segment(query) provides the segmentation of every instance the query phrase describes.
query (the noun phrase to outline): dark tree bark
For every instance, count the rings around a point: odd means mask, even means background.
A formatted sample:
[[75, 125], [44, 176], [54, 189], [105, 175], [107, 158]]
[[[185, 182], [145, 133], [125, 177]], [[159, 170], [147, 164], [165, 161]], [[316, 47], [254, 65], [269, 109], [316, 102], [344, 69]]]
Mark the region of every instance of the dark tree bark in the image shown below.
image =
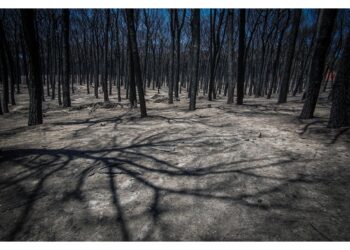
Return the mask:
[[51, 22], [51, 34], [50, 36], [51, 40], [51, 44], [53, 53], [51, 72], [51, 88], [52, 92], [51, 95], [51, 99], [54, 100], [55, 99], [56, 91], [55, 93], [56, 83], [56, 79], [57, 53], [57, 37], [56, 33], [57, 29], [57, 20], [53, 11], [52, 11], [50, 16]]
[[[15, 98], [15, 92], [16, 78], [16, 73], [14, 61], [13, 54], [10, 47], [8, 47], [7, 51], [6, 49], [8, 61], [9, 62], [10, 76], [11, 83], [10, 86], [10, 95], [11, 105], [16, 105]], [[7, 45], [7, 42], [5, 39], [6, 43]], [[4, 38], [6, 39], [6, 37]]]
[[14, 40], [15, 48], [15, 53], [16, 77], [16, 94], [20, 94], [21, 75], [22, 74], [20, 64], [20, 52], [19, 35], [17, 22], [16, 21], [15, 28], [15, 42]]
[[29, 82], [29, 76], [27, 64], [27, 55], [24, 42], [23, 34], [21, 32], [21, 41], [20, 45], [21, 43], [22, 60], [22, 64], [24, 71], [26, 81], [25, 79], [25, 81], [27, 86], [28, 86]]
[[70, 93], [70, 87], [69, 83], [70, 73], [70, 47], [69, 43], [70, 23], [70, 14], [68, 9], [63, 9], [63, 23], [62, 27], [63, 39], [63, 80], [62, 88], [63, 100], [63, 107], [69, 107], [71, 106]]
[[95, 98], [98, 98], [99, 77], [99, 52], [99, 50], [98, 31], [96, 27], [98, 24], [97, 10], [95, 10], [93, 14], [92, 28], [93, 30], [93, 36], [92, 40], [95, 41], [91, 43], [91, 53], [93, 57], [94, 58], [92, 67], [94, 70], [94, 78], [95, 76], [94, 85], [94, 92]]
[[275, 58], [273, 64], [272, 80], [268, 90], [267, 99], [270, 99], [272, 94], [273, 89], [275, 89], [277, 84], [278, 68], [279, 65], [281, 52], [283, 39], [284, 38], [284, 34], [288, 26], [290, 17], [290, 10], [286, 10], [288, 11], [287, 15], [287, 19], [284, 26], [281, 31], [279, 35], [277, 49]]
[[0, 19], [1, 24], [0, 25], [0, 33], [2, 37], [2, 46], [4, 51], [6, 55], [7, 62], [8, 68], [8, 73], [10, 73], [10, 95], [11, 105], [16, 105], [15, 98], [15, 91], [16, 79], [16, 75], [14, 61], [13, 54], [10, 47], [9, 42], [6, 36], [6, 33], [3, 27], [2, 21]]
[[282, 78], [280, 91], [278, 99], [278, 103], [284, 103], [287, 101], [287, 97], [289, 89], [289, 85], [294, 56], [299, 27], [302, 11], [301, 9], [295, 9], [293, 15], [292, 30], [291, 30], [288, 49], [287, 50], [286, 61], [284, 69], [283, 78]]
[[149, 48], [150, 34], [150, 22], [149, 20], [150, 18], [146, 9], [143, 9], [144, 18], [144, 22], [146, 29], [145, 47], [144, 56], [143, 74], [144, 84], [144, 90], [146, 90], [147, 85], [147, 81], [148, 61]]
[[234, 37], [234, 27], [233, 23], [234, 19], [234, 10], [229, 8], [228, 13], [228, 38], [227, 36], [228, 44], [228, 51], [229, 49], [228, 58], [228, 89], [227, 91], [228, 95], [227, 104], [232, 104], [234, 100], [234, 80], [233, 76], [234, 58], [234, 45], [233, 41]]
[[347, 38], [345, 42], [343, 51], [340, 59], [338, 71], [337, 72], [335, 81], [332, 88], [332, 105], [330, 113], [330, 117], [328, 125], [329, 128], [337, 128], [350, 125], [350, 33], [348, 33]]
[[116, 39], [116, 58], [118, 70], [117, 87], [118, 102], [121, 102], [121, 90], [122, 72], [123, 70], [121, 62], [122, 62], [121, 57], [123, 53], [121, 53], [120, 41], [119, 28], [119, 12], [118, 10], [116, 17]]
[[135, 26], [134, 19], [135, 21], [134, 13], [134, 9], [126, 9], [127, 28], [128, 32], [129, 40], [128, 40], [131, 51], [132, 57], [131, 56], [134, 66], [134, 73], [136, 85], [137, 87], [140, 106], [141, 117], [145, 117], [147, 116], [146, 105], [143, 88], [142, 75], [139, 55], [137, 41]]
[[[59, 43], [58, 48], [58, 83], [58, 87], [57, 91], [58, 99], [58, 103], [61, 107], [62, 105], [62, 88], [63, 70], [63, 61], [62, 57], [63, 53], [62, 51], [62, 47]], [[60, 35], [58, 40], [62, 41], [62, 37]]]
[[43, 123], [42, 108], [42, 98], [43, 92], [42, 84], [39, 45], [37, 38], [38, 37], [37, 32], [35, 28], [35, 19], [36, 15], [35, 10], [31, 9], [27, 9], [25, 10], [21, 10], [22, 23], [24, 34], [26, 44], [29, 58], [30, 77], [29, 88], [29, 94], [30, 98], [29, 103], [29, 113], [28, 124], [29, 126]]
[[[2, 66], [2, 71], [1, 69], [2, 74], [3, 92], [3, 107], [4, 113], [8, 113], [9, 111], [8, 105], [9, 103], [9, 86], [8, 77], [9, 77], [7, 61], [6, 56], [6, 52], [4, 40], [4, 35], [0, 35], [0, 58]], [[0, 19], [0, 33], [3, 34], [4, 34], [4, 30], [3, 25], [1, 18]]]
[[239, 105], [243, 104], [244, 90], [245, 67], [244, 57], [245, 49], [245, 9], [240, 9], [240, 13], [239, 32], [239, 46], [238, 57], [237, 78], [237, 104]]
[[[128, 72], [128, 85], [129, 95], [128, 95], [131, 106], [132, 108], [137, 107], [136, 89], [135, 82], [135, 73], [134, 75], [135, 70], [134, 67], [135, 65], [133, 61], [132, 49], [131, 45], [130, 36], [128, 33], [128, 50], [127, 48], [128, 54], [128, 65], [129, 63]], [[128, 90], [127, 93], [128, 94]]]
[[266, 37], [271, 35], [269, 34], [272, 34], [267, 32], [268, 24], [268, 19], [269, 15], [271, 12], [272, 11], [268, 9], [263, 11], [265, 12], [263, 26], [261, 37], [262, 51], [260, 56], [259, 75], [259, 76], [256, 88], [254, 89], [255, 91], [255, 97], [258, 97], [263, 96], [263, 84], [264, 86], [263, 78], [263, 74], [266, 62], [266, 48], [268, 37]]
[[320, 89], [323, 76], [324, 68], [328, 49], [331, 41], [333, 28], [337, 14], [337, 10], [333, 9], [322, 9], [320, 14], [316, 38], [316, 42], [313, 53], [309, 75], [307, 89], [305, 93], [305, 100], [302, 111], [300, 115], [300, 119], [309, 119], [313, 117], [314, 112], [319, 94]]
[[180, 42], [181, 38], [181, 33], [183, 28], [185, 16], [186, 14], [186, 10], [183, 10], [182, 16], [181, 18], [181, 22], [179, 22], [178, 12], [176, 12], [176, 20], [175, 24], [176, 30], [175, 37], [176, 35], [175, 42], [176, 59], [175, 68], [174, 84], [175, 83], [174, 95], [177, 101], [178, 99], [179, 101], [179, 91], [180, 71], [180, 66], [181, 44]]
[[214, 11], [210, 9], [210, 42], [209, 49], [210, 53], [209, 60], [210, 65], [209, 76], [209, 85], [208, 100], [211, 101], [216, 98], [215, 79], [219, 59], [220, 55], [220, 51], [223, 39], [225, 34], [225, 29], [222, 33], [222, 28], [224, 16], [224, 10], [221, 10], [218, 19], [218, 21], [216, 21], [217, 17], [217, 10], [215, 9]]
[[[3, 82], [2, 77], [3, 77], [2, 73], [1, 60], [0, 58], [0, 82]], [[3, 112], [1, 98], [1, 94], [0, 96], [0, 115], [3, 115]], [[1, 50], [1, 46], [0, 48]]]
[[301, 71], [300, 71], [298, 80], [293, 91], [293, 96], [295, 96], [299, 90], [300, 93], [302, 91], [302, 87], [306, 73], [307, 73], [308, 66], [310, 63], [310, 57], [311, 57], [314, 46], [314, 43], [317, 31], [317, 23], [318, 25], [317, 19], [314, 25], [314, 28], [312, 32], [312, 36], [311, 40], [310, 45], [308, 48], [308, 52], [307, 53], [303, 59]]
[[195, 9], [193, 10], [192, 11], [192, 17], [191, 26], [192, 42], [191, 40], [192, 46], [192, 57], [191, 57], [193, 60], [191, 68], [191, 75], [192, 73], [190, 87], [191, 88], [190, 95], [190, 101], [189, 110], [195, 110], [196, 108], [196, 98], [198, 86], [199, 76], [198, 78], [199, 65], [200, 43], [200, 11], [199, 9]]
[[102, 83], [102, 85], [104, 96], [104, 102], [109, 102], [108, 91], [107, 87], [108, 85], [107, 80], [108, 82], [108, 42], [109, 38], [108, 37], [110, 22], [110, 10], [108, 9], [105, 10], [106, 18], [105, 37], [105, 41], [104, 56], [104, 79]]
[[[50, 43], [50, 29], [47, 30], [46, 39], [46, 49], [47, 53], [46, 60], [46, 70], [45, 75], [46, 73], [46, 84], [47, 96], [49, 97], [51, 96], [50, 89], [50, 85], [49, 76], [51, 75], [50, 68], [52, 59], [51, 50], [52, 52], [52, 47]], [[49, 22], [51, 22], [51, 19], [49, 19]], [[51, 26], [49, 23], [49, 27]], [[42, 70], [45, 71], [45, 69]]]
[[[85, 80], [86, 82], [86, 86], [87, 94], [90, 94], [90, 82], [89, 75], [90, 75], [88, 71], [90, 69], [88, 61], [90, 59], [91, 61], [91, 57], [88, 57], [88, 60], [85, 60], [84, 67], [86, 76]], [[86, 32], [84, 28], [83, 33], [84, 31], [83, 38], [83, 50], [86, 56], [87, 55], [88, 55], [87, 41], [86, 36]]]
[[168, 102], [169, 104], [173, 104], [173, 91], [175, 83], [175, 51], [176, 29], [177, 14], [177, 10], [175, 9], [171, 9], [170, 12], [170, 22], [171, 42], [171, 50], [170, 61], [171, 59], [170, 66], [170, 79], [168, 82]]
[[[1, 94], [0, 96], [0, 115], [3, 115], [2, 105], [1, 98]], [[0, 78], [1, 80], [1, 75]]]

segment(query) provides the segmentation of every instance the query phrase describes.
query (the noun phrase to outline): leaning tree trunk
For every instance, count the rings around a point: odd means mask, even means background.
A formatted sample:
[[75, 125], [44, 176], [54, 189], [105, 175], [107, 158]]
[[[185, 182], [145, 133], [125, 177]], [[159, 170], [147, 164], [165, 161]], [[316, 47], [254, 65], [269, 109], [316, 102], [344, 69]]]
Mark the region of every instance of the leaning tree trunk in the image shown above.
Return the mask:
[[29, 97], [30, 95], [29, 104], [29, 113], [28, 124], [29, 126], [43, 123], [42, 108], [42, 97], [43, 93], [41, 73], [40, 57], [39, 48], [39, 44], [37, 38], [38, 37], [37, 32], [35, 28], [35, 18], [36, 14], [34, 9], [27, 9], [25, 10], [21, 10], [21, 14], [23, 30], [29, 58], [30, 77], [29, 86]]
[[338, 128], [344, 126], [350, 125], [350, 32], [347, 37], [343, 51], [340, 60], [339, 64], [339, 68], [337, 72], [335, 81], [332, 88], [332, 104], [328, 126], [330, 128]]
[[126, 9], [125, 12], [126, 12], [127, 26], [129, 38], [128, 42], [130, 43], [130, 47], [131, 51], [132, 59], [134, 66], [134, 72], [136, 85], [138, 90], [138, 94], [140, 105], [140, 107], [141, 117], [145, 117], [147, 116], [146, 105], [143, 88], [142, 75], [140, 60], [138, 49], [136, 33], [134, 21], [134, 9]]
[[316, 38], [316, 43], [314, 48], [310, 71], [309, 72], [308, 85], [307, 89], [305, 93], [305, 100], [302, 111], [300, 115], [300, 119], [309, 119], [313, 117], [314, 112], [319, 94], [320, 89], [323, 76], [324, 69], [327, 52], [331, 42], [333, 28], [337, 14], [337, 10], [333, 9], [322, 9], [320, 14]]
[[296, 44], [297, 37], [298, 35], [298, 31], [302, 12], [301, 9], [295, 9], [294, 12], [293, 19], [292, 28], [290, 36], [289, 46], [287, 50], [286, 61], [283, 75], [280, 87], [280, 91], [278, 99], [278, 103], [284, 103], [287, 101], [287, 97], [289, 88], [289, 84], [290, 80], [291, 72]]
[[62, 88], [63, 100], [63, 107], [69, 107], [71, 106], [70, 93], [69, 83], [70, 69], [70, 57], [69, 36], [69, 29], [70, 29], [69, 25], [70, 19], [69, 21], [69, 16], [70, 14], [68, 9], [64, 9], [63, 12], [63, 23], [62, 27], [63, 39], [63, 80]]
[[195, 8], [192, 12], [191, 33], [192, 31], [192, 55], [193, 63], [191, 69], [191, 75], [192, 73], [190, 87], [191, 88], [190, 95], [190, 102], [189, 109], [191, 110], [195, 110], [196, 108], [196, 98], [198, 85], [199, 75], [198, 77], [199, 64], [200, 42], [200, 10]]

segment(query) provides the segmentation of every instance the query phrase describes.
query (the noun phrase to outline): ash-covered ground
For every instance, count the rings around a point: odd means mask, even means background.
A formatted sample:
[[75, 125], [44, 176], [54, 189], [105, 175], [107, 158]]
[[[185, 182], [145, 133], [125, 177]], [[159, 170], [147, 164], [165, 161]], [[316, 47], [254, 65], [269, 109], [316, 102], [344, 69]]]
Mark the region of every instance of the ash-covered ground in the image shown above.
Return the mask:
[[72, 97], [72, 108], [59, 107], [56, 100], [47, 100], [44, 104], [44, 124], [27, 128], [28, 96], [26, 91], [17, 96], [17, 106], [10, 107], [11, 113], [0, 116], [0, 240], [78, 240], [85, 241], [106, 240], [110, 241], [129, 240], [340, 240], [350, 240], [350, 128], [326, 129], [330, 106], [327, 102], [327, 93], [322, 94], [315, 113], [316, 119], [302, 121], [298, 119], [302, 104], [299, 97], [289, 97], [288, 104], [276, 105], [276, 99], [255, 98], [246, 96], [242, 106], [226, 105], [226, 97], [220, 96], [216, 101], [210, 102], [200, 94], [196, 104], [198, 108], [195, 112], [188, 111], [187, 93], [183, 92], [179, 101], [172, 105], [166, 103], [167, 90], [155, 91], [147, 89], [148, 118], [140, 118], [138, 109], [130, 110], [127, 100], [123, 99], [122, 105], [118, 105], [115, 92], [108, 105], [86, 94], [85, 87], [78, 87]]

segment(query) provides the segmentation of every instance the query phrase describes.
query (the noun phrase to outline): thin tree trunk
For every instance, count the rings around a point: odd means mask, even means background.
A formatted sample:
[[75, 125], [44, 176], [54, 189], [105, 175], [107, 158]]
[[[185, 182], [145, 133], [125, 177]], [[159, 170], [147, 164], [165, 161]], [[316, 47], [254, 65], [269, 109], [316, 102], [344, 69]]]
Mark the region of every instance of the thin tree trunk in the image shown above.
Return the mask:
[[63, 107], [71, 107], [70, 92], [69, 80], [70, 74], [70, 55], [69, 36], [69, 32], [70, 26], [69, 21], [70, 23], [70, 18], [69, 16], [70, 14], [68, 9], [63, 9], [63, 23], [62, 27], [63, 39], [63, 81], [62, 89], [63, 97]]
[[234, 85], [233, 70], [234, 58], [233, 60], [234, 52], [234, 43], [233, 45], [234, 27], [233, 23], [234, 17], [234, 10], [229, 8], [228, 13], [228, 38], [227, 36], [228, 42], [229, 57], [228, 60], [228, 91], [227, 89], [228, 95], [227, 104], [232, 104], [234, 100]]
[[290, 36], [290, 41], [289, 46], [287, 50], [286, 60], [283, 77], [281, 83], [281, 87], [278, 99], [278, 103], [284, 103], [287, 101], [287, 97], [289, 89], [289, 84], [290, 80], [291, 72], [294, 56], [299, 27], [302, 11], [301, 9], [295, 9], [294, 12], [293, 19], [292, 28]]
[[104, 96], [104, 102], [109, 102], [108, 91], [108, 51], [108, 34], [110, 23], [110, 10], [108, 9], [106, 9], [106, 22], [105, 35], [105, 39], [104, 58], [104, 80], [102, 81], [102, 85]]
[[239, 47], [238, 58], [237, 79], [237, 104], [239, 105], [243, 104], [244, 91], [244, 87], [245, 67], [244, 63], [245, 43], [245, 9], [240, 9], [240, 13], [239, 34]]
[[195, 8], [192, 12], [191, 30], [192, 36], [192, 56], [193, 64], [191, 68], [191, 75], [192, 73], [190, 87], [191, 88], [190, 95], [190, 101], [189, 110], [195, 110], [196, 108], [196, 99], [198, 84], [199, 76], [198, 78], [199, 64], [200, 42], [200, 10]]

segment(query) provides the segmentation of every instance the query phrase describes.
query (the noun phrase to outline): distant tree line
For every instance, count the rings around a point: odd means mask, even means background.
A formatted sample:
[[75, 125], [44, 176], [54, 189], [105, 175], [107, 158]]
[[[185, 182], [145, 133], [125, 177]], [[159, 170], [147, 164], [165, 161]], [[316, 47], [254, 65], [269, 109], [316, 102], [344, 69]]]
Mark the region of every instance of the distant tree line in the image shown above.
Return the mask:
[[[147, 116], [145, 94], [150, 89], [154, 90], [167, 89], [169, 105], [176, 102], [184, 90], [189, 100], [189, 110], [196, 110], [196, 98], [200, 92], [213, 102], [218, 95], [226, 96], [228, 104], [243, 104], [245, 95], [269, 99], [276, 95], [278, 103], [286, 103], [289, 96], [300, 94], [304, 102], [300, 118], [308, 119], [313, 117], [320, 92], [329, 90], [332, 105], [328, 127], [334, 128], [350, 125], [350, 18], [348, 10], [318, 9], [248, 9], [176, 9], [164, 10], [142, 9], [46, 9], [36, 10], [32, 9], [14, 10], [0, 10], [0, 41], [1, 97], [0, 114], [9, 112], [9, 105], [16, 105], [16, 94], [21, 93], [22, 85], [27, 85], [30, 98], [28, 125], [42, 124], [42, 102], [49, 98], [56, 101], [64, 107], [71, 107], [71, 95], [75, 93], [77, 85], [86, 85], [86, 94], [100, 98], [98, 89], [102, 89], [104, 102], [109, 102], [110, 97], [115, 95], [120, 103], [124, 99], [129, 100], [132, 107], [140, 106], [141, 117]], [[328, 75], [336, 75], [331, 80]], [[126, 89], [123, 97], [122, 88]]]

